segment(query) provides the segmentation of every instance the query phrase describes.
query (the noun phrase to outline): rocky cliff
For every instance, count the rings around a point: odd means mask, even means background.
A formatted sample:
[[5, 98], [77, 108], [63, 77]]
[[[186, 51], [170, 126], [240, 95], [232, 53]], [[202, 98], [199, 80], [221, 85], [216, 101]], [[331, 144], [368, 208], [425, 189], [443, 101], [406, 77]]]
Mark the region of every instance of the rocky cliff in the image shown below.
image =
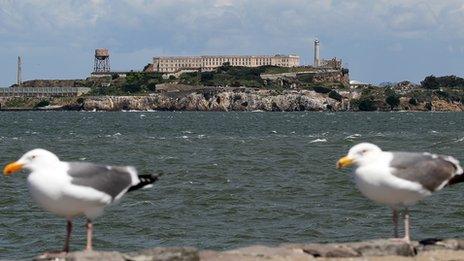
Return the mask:
[[217, 93], [201, 92], [196, 92], [178, 97], [173, 97], [163, 94], [155, 94], [148, 96], [106, 96], [86, 98], [83, 104], [83, 110], [103, 110], [107, 111], [128, 110], [177, 110], [200, 111], [253, 111], [257, 110], [268, 111], [310, 111], [341, 110], [342, 103], [325, 95], [319, 94], [313, 91], [284, 91], [279, 94], [269, 90], [259, 90], [257, 91], [250, 91], [238, 92], [226, 91]]
[[[144, 111], [152, 110], [222, 111], [353, 111], [363, 110], [384, 111], [400, 110], [419, 111], [464, 111], [464, 100], [452, 99], [431, 93], [424, 98], [424, 92], [402, 94], [403, 96], [396, 98], [394, 106], [388, 103], [383, 90], [379, 90], [375, 93], [364, 97], [360, 91], [333, 90], [324, 88], [309, 90], [284, 90], [280, 91], [267, 89], [203, 87], [199, 88], [178, 89], [141, 96], [97, 96], [40, 98], [28, 97], [19, 98], [11, 97], [0, 97], [0, 110], [24, 110], [39, 109], [105, 111], [135, 110]], [[51, 105], [45, 108], [39, 108], [43, 103]]]

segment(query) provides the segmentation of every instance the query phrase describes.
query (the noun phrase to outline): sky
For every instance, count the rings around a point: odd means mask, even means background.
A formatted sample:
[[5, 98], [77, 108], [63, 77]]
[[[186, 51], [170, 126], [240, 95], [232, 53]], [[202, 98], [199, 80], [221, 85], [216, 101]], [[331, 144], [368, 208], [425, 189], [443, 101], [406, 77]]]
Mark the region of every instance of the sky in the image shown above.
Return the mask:
[[18, 54], [23, 58], [23, 80], [40, 79], [75, 79], [88, 77], [93, 68], [93, 57], [95, 48], [108, 48], [110, 52], [110, 62], [113, 70], [140, 70], [156, 56], [169, 55], [244, 54], [298, 54], [302, 64], [311, 64], [313, 60], [313, 42], [316, 37], [321, 43], [321, 58], [341, 58], [345, 67], [349, 68], [351, 79], [374, 83], [408, 80], [419, 83], [427, 75], [456, 75], [464, 78], [464, 0], [250, 0], [20, 0], [0, 0], [0, 86], [5, 87], [16, 82], [16, 64]]

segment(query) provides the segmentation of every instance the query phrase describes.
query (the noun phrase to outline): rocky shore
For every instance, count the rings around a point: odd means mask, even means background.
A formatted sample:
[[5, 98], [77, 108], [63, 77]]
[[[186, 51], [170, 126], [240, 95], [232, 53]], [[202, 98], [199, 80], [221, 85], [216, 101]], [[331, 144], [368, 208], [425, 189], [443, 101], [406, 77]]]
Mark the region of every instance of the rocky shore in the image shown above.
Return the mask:
[[163, 261], [256, 261], [266, 260], [277, 261], [293, 260], [297, 261], [316, 260], [422, 260], [464, 260], [464, 239], [431, 239], [420, 241], [414, 241], [409, 244], [399, 241], [381, 239], [361, 242], [319, 244], [315, 243], [301, 244], [284, 244], [277, 246], [269, 246], [257, 245], [225, 251], [200, 250], [189, 247], [152, 248], [130, 253], [94, 251], [90, 252], [71, 252], [66, 255], [52, 254], [38, 256], [33, 260], [72, 260], [76, 261], [87, 260], [134, 261], [146, 261], [150, 260]]
[[[136, 110], [145, 111], [149, 110], [188, 111], [307, 111], [360, 111], [359, 99], [361, 95], [355, 92], [341, 91], [337, 92], [321, 93], [311, 90], [285, 90], [281, 92], [263, 89], [246, 89], [237, 91], [214, 91], [204, 90], [186, 93], [157, 93], [147, 96], [102, 96], [85, 98], [81, 108], [88, 111], [95, 110], [107, 111]], [[408, 111], [464, 111], [464, 104], [432, 96], [429, 101], [415, 101], [411, 103], [411, 97], [403, 97], [398, 100], [398, 104], [394, 108], [381, 99], [375, 100], [370, 104], [372, 110], [385, 111], [399, 110]]]
[[140, 96], [95, 96], [51, 98], [45, 99], [47, 106], [38, 108], [37, 104], [44, 103], [44, 98], [20, 98], [6, 97], [0, 98], [0, 110], [38, 110], [42, 109], [55, 110], [115, 111], [127, 110], [146, 111], [154, 110], [167, 111], [353, 111], [366, 110], [389, 111], [464, 111], [464, 104], [456, 101], [443, 99], [437, 96], [431, 95], [428, 100], [418, 100], [408, 96], [399, 97], [396, 105], [392, 106], [385, 102], [385, 98], [378, 95], [379, 99], [364, 100], [359, 92], [339, 91], [331, 91], [327, 93], [322, 93], [311, 90], [286, 90], [280, 91], [264, 89], [239, 88], [235, 89], [219, 88], [205, 88], [200, 90], [161, 92]]
[[267, 111], [311, 111], [342, 110], [342, 102], [330, 98], [312, 91], [286, 91], [280, 94], [274, 93], [268, 90], [260, 90], [256, 91], [249, 91], [237, 92], [227, 91], [215, 93], [205, 92], [195, 92], [177, 97], [171, 95], [161, 94], [155, 94], [148, 96], [112, 96], [94, 97], [86, 99], [83, 104], [83, 110], [89, 110], [118, 111], [121, 110], [168, 110], [205, 111], [254, 111], [258, 110]]

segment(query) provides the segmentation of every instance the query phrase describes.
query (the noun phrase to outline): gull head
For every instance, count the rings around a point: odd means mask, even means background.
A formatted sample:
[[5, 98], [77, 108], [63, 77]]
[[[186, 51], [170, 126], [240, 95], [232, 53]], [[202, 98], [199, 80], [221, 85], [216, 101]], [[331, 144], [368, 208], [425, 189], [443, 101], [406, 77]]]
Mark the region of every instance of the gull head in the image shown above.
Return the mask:
[[357, 166], [363, 165], [369, 163], [372, 159], [374, 157], [382, 151], [377, 145], [370, 143], [361, 143], [352, 147], [349, 151], [347, 155], [339, 159], [337, 163], [337, 168], [343, 168], [348, 167], [354, 164], [359, 165]]
[[48, 167], [52, 164], [52, 166], [58, 162], [60, 162], [57, 156], [51, 152], [44, 149], [34, 149], [24, 154], [20, 159], [15, 162], [9, 164], [5, 167], [3, 171], [4, 175], [10, 175], [23, 169], [27, 169], [32, 171]]

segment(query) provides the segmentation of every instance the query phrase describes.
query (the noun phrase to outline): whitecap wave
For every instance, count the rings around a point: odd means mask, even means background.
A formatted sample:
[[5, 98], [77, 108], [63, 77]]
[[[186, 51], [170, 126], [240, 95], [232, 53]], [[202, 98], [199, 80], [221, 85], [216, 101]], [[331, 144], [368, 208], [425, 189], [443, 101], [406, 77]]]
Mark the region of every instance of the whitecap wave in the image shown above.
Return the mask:
[[310, 143], [320, 143], [327, 142], [327, 139], [317, 139], [310, 141]]
[[355, 139], [363, 136], [360, 134], [355, 133], [355, 134], [350, 135], [346, 137], [345, 136], [345, 140], [350, 139]]

